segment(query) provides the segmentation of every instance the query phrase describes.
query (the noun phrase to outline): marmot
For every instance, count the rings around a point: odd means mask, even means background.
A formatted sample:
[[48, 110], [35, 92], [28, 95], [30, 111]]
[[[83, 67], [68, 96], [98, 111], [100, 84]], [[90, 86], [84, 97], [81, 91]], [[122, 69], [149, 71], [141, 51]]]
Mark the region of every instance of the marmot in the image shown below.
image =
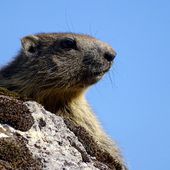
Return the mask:
[[110, 68], [112, 64], [116, 54], [112, 47], [101, 41], [88, 35], [69, 33], [44, 33], [40, 34], [32, 35], [24, 37], [21, 41], [22, 48], [17, 56], [11, 63], [0, 70], [0, 86], [8, 89], [8, 90], [16, 92], [22, 95], [35, 100], [43, 105], [48, 110], [58, 115], [63, 117], [68, 126], [78, 137], [85, 147], [88, 153], [96, 158], [99, 162], [103, 162], [108, 165], [109, 168], [115, 170], [122, 170], [127, 169], [125, 165], [118, 148], [116, 146], [103, 131], [98, 121], [95, 117], [84, 97], [86, 90], [87, 92], [88, 87], [99, 81]]

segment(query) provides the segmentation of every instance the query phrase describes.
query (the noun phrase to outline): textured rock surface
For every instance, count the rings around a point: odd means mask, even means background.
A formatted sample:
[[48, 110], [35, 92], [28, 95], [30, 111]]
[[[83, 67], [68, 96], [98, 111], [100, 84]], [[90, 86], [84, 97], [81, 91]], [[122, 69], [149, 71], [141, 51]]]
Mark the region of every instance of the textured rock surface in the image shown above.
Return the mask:
[[0, 96], [0, 123], [5, 123], [15, 128], [16, 129], [23, 131], [26, 131], [30, 129], [34, 122], [33, 118], [27, 106], [23, 104], [23, 102], [7, 96], [1, 95]]
[[59, 117], [47, 111], [40, 105], [35, 102], [26, 102], [24, 103], [18, 100], [8, 97], [1, 95], [0, 98], [0, 170], [30, 170], [37, 170], [41, 169], [46, 170], [89, 170], [104, 169], [108, 169], [106, 165], [98, 163], [96, 169], [96, 160], [89, 155], [87, 153], [84, 147], [78, 140], [74, 133], [69, 130], [61, 117]]

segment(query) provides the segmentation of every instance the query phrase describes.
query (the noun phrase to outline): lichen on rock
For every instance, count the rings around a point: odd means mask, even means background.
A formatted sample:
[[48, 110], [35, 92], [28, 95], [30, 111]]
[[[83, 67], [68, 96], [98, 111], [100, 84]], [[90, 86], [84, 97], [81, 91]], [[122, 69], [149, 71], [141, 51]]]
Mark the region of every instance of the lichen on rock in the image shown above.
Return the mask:
[[23, 101], [19, 100], [16, 99], [8, 96], [0, 95], [0, 123], [5, 124], [7, 124], [15, 128], [16, 129], [23, 131], [25, 131], [29, 130], [32, 126], [34, 122], [34, 120], [29, 110], [25, 104], [24, 105]]

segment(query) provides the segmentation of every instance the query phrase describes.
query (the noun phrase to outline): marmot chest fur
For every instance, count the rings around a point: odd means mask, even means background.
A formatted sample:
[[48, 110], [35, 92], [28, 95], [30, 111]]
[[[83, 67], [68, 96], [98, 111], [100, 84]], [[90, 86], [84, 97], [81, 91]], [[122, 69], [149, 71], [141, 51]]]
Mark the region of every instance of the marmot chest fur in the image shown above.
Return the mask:
[[84, 95], [88, 87], [99, 81], [110, 68], [116, 55], [111, 46], [92, 37], [87, 35], [68, 33], [52, 33], [50, 34], [39, 34], [27, 36], [22, 39], [22, 49], [18, 55], [11, 63], [0, 70], [0, 86], [6, 88], [11, 91], [14, 91], [22, 95], [33, 99], [39, 102], [48, 110], [63, 117], [69, 128], [77, 135], [79, 139], [84, 145], [88, 153], [96, 158], [100, 162], [106, 163], [110, 169], [117, 170], [121, 170], [125, 169], [125, 166], [119, 151], [115, 145], [103, 131], [85, 99]]

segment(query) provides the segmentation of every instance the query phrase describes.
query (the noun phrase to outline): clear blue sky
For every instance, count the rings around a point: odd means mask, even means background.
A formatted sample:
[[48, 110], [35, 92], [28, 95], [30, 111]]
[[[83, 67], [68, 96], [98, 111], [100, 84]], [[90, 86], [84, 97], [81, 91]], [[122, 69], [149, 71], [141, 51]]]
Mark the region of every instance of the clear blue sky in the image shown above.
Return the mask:
[[143, 0], [139, 1], [131, 0], [119, 0], [121, 1], [109, 0], [102, 1], [96, 0], [88, 0], [84, 1], [76, 0], [64, 0], [60, 1], [54, 0], [28, 0], [30, 1], [17, 0], [13, 1], [9, 0], [5, 0], [0, 2], [0, 61], [1, 66], [5, 64], [15, 56], [20, 47], [20, 38], [25, 35], [41, 32], [64, 32], [69, 31], [90, 34], [112, 45], [116, 50], [118, 54], [111, 72], [99, 83], [88, 92], [87, 97], [93, 108], [108, 134], [118, 142], [121, 148], [131, 170], [166, 170], [170, 169], [170, 1], [166, 0]]

